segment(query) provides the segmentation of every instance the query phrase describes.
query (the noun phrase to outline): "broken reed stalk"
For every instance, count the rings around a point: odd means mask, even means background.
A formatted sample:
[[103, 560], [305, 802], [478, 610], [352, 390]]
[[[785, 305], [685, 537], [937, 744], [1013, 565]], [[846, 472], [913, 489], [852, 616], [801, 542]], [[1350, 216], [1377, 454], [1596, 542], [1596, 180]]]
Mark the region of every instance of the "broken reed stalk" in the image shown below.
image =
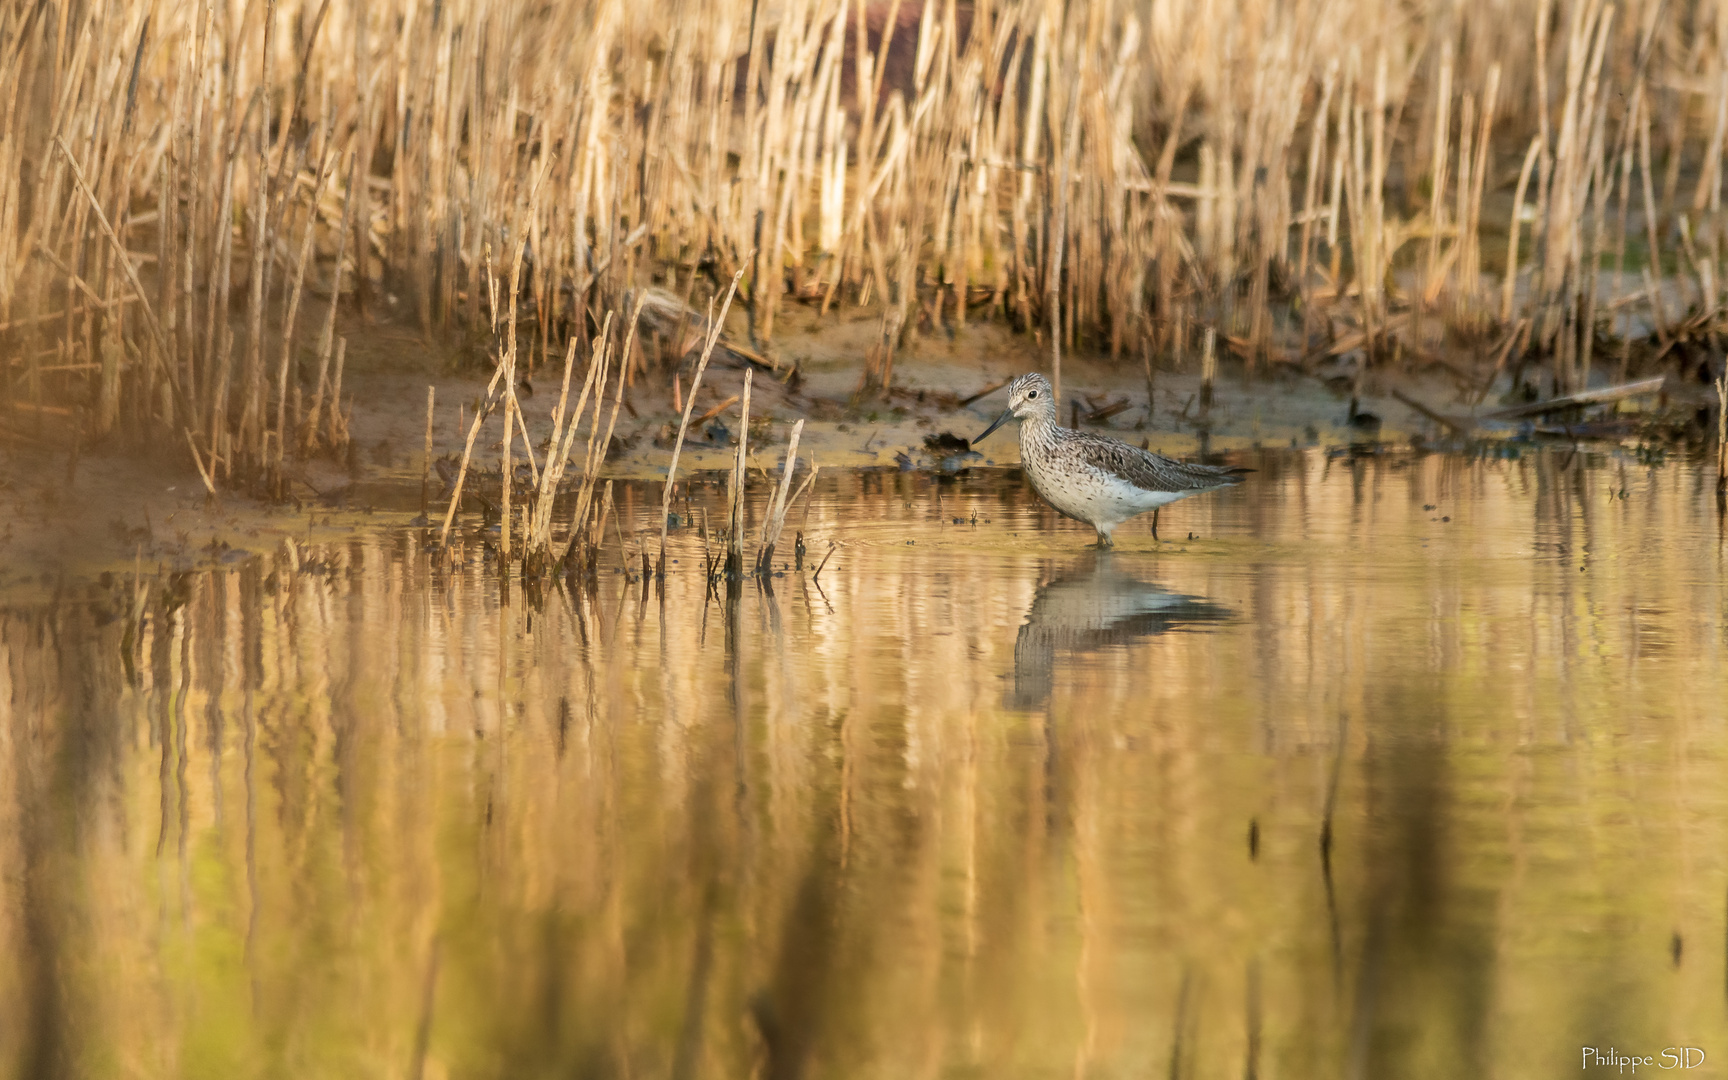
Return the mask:
[[515, 395], [513, 387], [512, 396], [515, 400], [512, 411], [515, 417], [515, 428], [505, 434], [511, 438], [520, 438], [525, 456], [529, 465], [531, 483], [537, 490], [541, 477], [541, 471], [535, 458], [531, 438], [528, 432], [525, 418], [521, 409], [519, 396]]
[[429, 479], [432, 463], [433, 445], [433, 426], [435, 395], [435, 385], [427, 385], [427, 399], [426, 422], [421, 491], [421, 517], [425, 518], [429, 511]]
[[662, 493], [661, 533], [656, 573], [663, 575], [665, 570], [665, 557], [670, 507], [679, 459], [699, 387], [719, 337], [732, 301], [744, 271], [742, 266], [733, 276], [717, 320], [714, 315], [712, 299], [709, 306], [709, 325], [702, 352], [689, 392], [685, 399], [680, 424]]
[[566, 427], [566, 410], [578, 339], [573, 335], [567, 345], [559, 399], [552, 415], [553, 431], [549, 442], [545, 469], [541, 472], [530, 525], [525, 540], [525, 563], [534, 558], [537, 553], [550, 553], [551, 511], [557, 488], [572, 450], [577, 423], [592, 386], [595, 365], [590, 365], [577, 410]]
[[745, 511], [744, 498], [747, 474], [746, 469], [749, 429], [749, 414], [754, 368], [746, 368], [740, 411], [740, 428], [736, 455], [728, 486], [728, 526], [727, 549], [724, 571], [729, 579], [736, 579], [742, 575], [743, 544], [745, 527]]
[[617, 536], [620, 553], [620, 566], [627, 583], [630, 581], [629, 572], [629, 559], [626, 541], [622, 529], [622, 514], [610, 515], [613, 508], [613, 481], [609, 480], [606, 483], [605, 499], [607, 516], [610, 516]]
[[475, 442], [483, 422], [499, 402], [498, 384], [505, 374], [505, 368], [501, 363], [495, 370], [487, 389], [487, 396], [483, 404], [477, 409], [468, 433], [451, 498], [440, 534], [440, 546], [447, 547], [449, 533], [459, 505]]
[[596, 346], [596, 359], [592, 363], [575, 411], [568, 416], [568, 425], [562, 427], [574, 354], [574, 342], [568, 352], [559, 403], [553, 414], [554, 429], [544, 472], [540, 473], [528, 558], [550, 558], [553, 506], [558, 486], [567, 468], [577, 428], [598, 373], [601, 389], [596, 396], [583, 484], [578, 494], [577, 518], [573, 522], [567, 557], [574, 553], [577, 539], [581, 532], [581, 520], [609, 445], [625, 383], [624, 376], [635, 341], [643, 302], [639, 299], [635, 306], [619, 362], [619, 374], [613, 408], [606, 434], [600, 443], [597, 458], [593, 434], [598, 431], [605, 385], [612, 354], [609, 344], [612, 315], [608, 314]]
[[821, 573], [832, 555], [838, 546], [838, 541], [831, 541], [829, 550], [825, 554], [823, 558], [818, 565], [812, 577], [813, 582], [818, 581]]
[[[627, 381], [630, 351], [633, 347], [643, 303], [639, 298], [634, 310], [622, 354], [618, 358], [613, 402], [605, 433], [601, 434], [599, 424], [608, 379], [612, 378], [612, 350], [609, 346], [611, 317], [609, 312], [597, 363], [599, 370], [593, 417], [584, 459], [583, 481], [578, 491], [568, 542], [559, 562], [568, 568], [575, 568], [578, 553], [582, 551], [585, 533], [590, 570], [593, 565], [592, 559], [603, 541], [605, 511], [597, 521], [590, 521], [599, 471], [610, 446]], [[549, 542], [550, 523], [548, 518], [546, 527]]]
[[572, 516], [568, 540], [561, 562], [570, 566], [584, 544], [584, 531], [588, 532], [585, 544], [590, 551], [597, 550], [603, 538], [603, 518], [593, 519], [594, 497], [598, 481], [596, 470], [592, 466], [599, 429], [599, 420], [611, 374], [611, 354], [608, 319], [607, 332], [600, 338], [595, 364], [598, 368], [592, 420], [584, 453], [583, 475]]
[[[1446, 192], [1448, 184], [1451, 90], [1453, 74], [1453, 51], [1451, 39], [1441, 41], [1435, 96], [1434, 125], [1429, 172], [1431, 187], [1429, 213], [1429, 235], [1422, 275], [1424, 300], [1430, 303], [1444, 289], [1441, 257], [1442, 235], [1446, 227]], [[1414, 315], [1420, 320], [1423, 304], [1417, 304]]]
[[1641, 193], [1645, 213], [1648, 250], [1647, 264], [1642, 275], [1651, 308], [1652, 317], [1659, 340], [1665, 347], [1669, 338], [1669, 324], [1661, 297], [1660, 290], [1653, 278], [1662, 274], [1662, 260], [1660, 240], [1660, 226], [1653, 189], [1653, 173], [1651, 165], [1650, 127], [1652, 110], [1646, 107], [1640, 110], [1638, 142], [1639, 165], [1641, 176]]
[[1199, 393], [1199, 402], [1203, 415], [1210, 409], [1213, 399], [1213, 387], [1216, 371], [1216, 329], [1208, 326], [1204, 333], [1201, 378], [1201, 387]]
[[1462, 185], [1459, 190], [1461, 204], [1464, 208], [1461, 242], [1465, 253], [1459, 260], [1464, 291], [1456, 316], [1472, 325], [1480, 325], [1480, 225], [1482, 198], [1491, 161], [1493, 123], [1498, 101], [1501, 73], [1500, 64], [1490, 66], [1480, 111], [1479, 128], [1475, 137], [1474, 159], [1469, 162], [1471, 182], [1467, 197]]
[[124, 246], [111, 225], [101, 203], [86, 181], [80, 164], [60, 136], [55, 135], [55, 144], [67, 161], [77, 186], [87, 199], [103, 234], [112, 246], [117, 256], [116, 260], [126, 276], [142, 306], [154, 349], [157, 366], [170, 385], [182, 411], [189, 415], [190, 411], [182, 392], [177, 373], [168, 362], [169, 352], [160, 322]]
[[[590, 447], [592, 442], [592, 431], [598, 428], [610, 355], [609, 337], [612, 318], [609, 312], [599, 335], [593, 340], [587, 374], [575, 408], [568, 416], [561, 438], [556, 441], [556, 455], [562, 463], [556, 473], [560, 477], [573, 451], [575, 438], [592, 393], [594, 400], [593, 416], [590, 425]], [[573, 518], [567, 544], [561, 560], [567, 563], [578, 549], [582, 522], [593, 487], [593, 476], [585, 474], [578, 495], [578, 508]], [[548, 491], [539, 506], [543, 519], [539, 532], [549, 551], [554, 488]], [[573, 356], [573, 345], [567, 356], [567, 369]], [[542, 480], [553, 471], [550, 465]], [[562, 396], [558, 410], [563, 408]]]
[[604, 493], [600, 503], [600, 512], [593, 525], [589, 539], [590, 550], [597, 553], [603, 542], [605, 526], [608, 522], [614, 506], [613, 495], [613, 481], [607, 480], [604, 487]]
[[1717, 488], [1719, 495], [1728, 490], [1728, 365], [1714, 383], [1718, 398], [1718, 430], [1717, 465], [1718, 469]]
[[196, 442], [190, 429], [185, 428], [185, 435], [201, 480], [207, 491], [208, 496], [213, 499], [217, 497], [217, 492], [211, 472], [206, 468], [196, 446]]
[[702, 516], [702, 524], [699, 529], [703, 545], [703, 561], [705, 577], [711, 581], [714, 575], [713, 566], [713, 558], [710, 553], [709, 546], [709, 535], [710, 531], [707, 507], [703, 506], [701, 510]]
[[[277, 406], [275, 422], [275, 460], [271, 463], [276, 476], [273, 483], [280, 487], [288, 437], [286, 407], [289, 395], [288, 379], [292, 360], [297, 318], [307, 265], [312, 256], [317, 218], [316, 208], [319, 197], [330, 175], [334, 159], [326, 153], [326, 160], [321, 164], [317, 180], [313, 188], [299, 252], [295, 265], [291, 290], [282, 331], [282, 343], [277, 382]], [[425, 495], [423, 482], [422, 513], [425, 512]]]
[[512, 260], [508, 306], [507, 342], [504, 360], [506, 393], [504, 424], [505, 429], [501, 449], [502, 471], [501, 514], [501, 552], [506, 565], [511, 552], [512, 497], [514, 482], [511, 454], [515, 424], [521, 410], [516, 391], [516, 373], [518, 349], [517, 316], [523, 261], [529, 238], [527, 223], [535, 219], [541, 186], [551, 166], [553, 156], [548, 146], [543, 152], [541, 166], [534, 179], [526, 206], [516, 220], [512, 232], [515, 245]]
[[1538, 136], [1531, 141], [1518, 177], [1508, 230], [1508, 244], [1504, 284], [1502, 292], [1501, 319], [1502, 323], [1510, 323], [1513, 314], [1518, 264], [1519, 235], [1525, 194], [1535, 165], [1542, 151], [1542, 138]]
[[[590, 435], [590, 445], [585, 474], [590, 485], [597, 480], [602, 463], [609, 450], [627, 382], [628, 354], [617, 357], [617, 371], [614, 383], [614, 397], [605, 433], [595, 440], [598, 429], [597, 425]], [[600, 402], [597, 397], [595, 415], [598, 420]], [[634, 324], [631, 333], [632, 339], [634, 335]], [[595, 547], [599, 546], [597, 539]]]
[[348, 441], [348, 425], [343, 415], [341, 405], [341, 393], [346, 351], [346, 337], [338, 337], [336, 344], [326, 436], [327, 445], [334, 450], [346, 446]]
[[319, 353], [320, 371], [311, 411], [307, 415], [301, 441], [303, 450], [309, 451], [317, 446], [330, 362], [336, 337], [335, 330], [342, 289], [342, 279], [349, 230], [347, 226], [351, 209], [354, 169], [352, 157], [349, 164], [350, 188], [344, 195], [341, 220], [344, 224], [339, 231], [336, 256], [333, 264], [331, 293], [324, 326], [320, 339]]
[[805, 420], [799, 419], [794, 425], [789, 437], [787, 455], [778, 487], [770, 503], [763, 524], [763, 536], [756, 562], [756, 572], [760, 577], [769, 571], [774, 552], [784, 527], [791, 479], [797, 464], [797, 451]]
[[819, 471], [814, 455], [810, 459], [810, 469], [796, 491], [794, 492], [788, 505], [795, 504], [801, 499], [805, 499], [799, 528], [795, 534], [795, 567], [800, 570], [803, 568], [803, 557], [805, 550], [804, 530], [807, 525], [810, 507], [810, 499], [805, 498], [806, 493], [810, 491]]
[[809, 498], [805, 499], [798, 532], [800, 537], [807, 526], [810, 511], [814, 496], [812, 491], [813, 485], [819, 471], [819, 466], [814, 456], [810, 457], [810, 470], [805, 479], [791, 501], [795, 503], [800, 499], [805, 497], [806, 493], [810, 493]]

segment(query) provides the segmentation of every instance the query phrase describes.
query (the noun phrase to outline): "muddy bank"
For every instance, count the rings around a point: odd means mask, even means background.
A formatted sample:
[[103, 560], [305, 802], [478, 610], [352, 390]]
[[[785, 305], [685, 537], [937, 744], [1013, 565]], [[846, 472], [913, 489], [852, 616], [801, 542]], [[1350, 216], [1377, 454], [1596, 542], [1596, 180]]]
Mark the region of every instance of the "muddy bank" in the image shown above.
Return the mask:
[[[289, 498], [274, 504], [223, 490], [213, 498], [177, 446], [84, 445], [48, 414], [13, 422], [0, 437], [8, 467], [0, 495], [7, 522], [0, 534], [0, 592], [13, 599], [87, 581], [106, 571], [187, 569], [281, 546], [284, 539], [315, 543], [387, 520], [443, 519], [452, 475], [485, 384], [471, 353], [458, 344], [426, 343], [417, 331], [376, 315], [347, 321], [351, 442], [344, 457], [291, 463]], [[805, 419], [800, 456], [827, 469], [960, 469], [1016, 466], [1019, 454], [1011, 428], [968, 450], [947, 436], [970, 441], [1003, 407], [999, 385], [1022, 371], [1048, 369], [1048, 353], [1040, 342], [992, 323], [972, 324], [962, 333], [919, 336], [897, 356], [890, 392], [861, 391], [862, 359], [880, 336], [880, 316], [867, 312], [798, 310], [785, 317], [771, 364], [755, 363], [750, 453], [760, 483], [783, 460], [788, 426]], [[1418, 448], [1449, 445], [1448, 415], [1465, 416], [1473, 406], [1470, 389], [1443, 364], [1422, 372], [1367, 372], [1351, 410], [1356, 366], [1347, 358], [1311, 373], [1276, 363], [1252, 372], [1225, 354], [1207, 407], [1197, 357], [1182, 371], [1081, 357], [1064, 358], [1063, 419], [1172, 456], [1232, 455], [1297, 447]], [[677, 389], [643, 375], [627, 388], [604, 475], [625, 480], [664, 477], [692, 362], [685, 363]], [[738, 398], [750, 360], [721, 349], [699, 388], [679, 475], [729, 468], [738, 438]], [[500, 428], [493, 417], [475, 447], [475, 476], [465, 488], [462, 520], [477, 525], [484, 500], [496, 499]], [[1679, 414], [1705, 404], [1704, 391], [1670, 380], [1663, 396], [1617, 403], [1622, 421], [1614, 433], [1637, 440], [1634, 417]], [[559, 370], [544, 365], [526, 376], [519, 390], [527, 427], [535, 441], [545, 438], [559, 391]], [[428, 387], [433, 388], [431, 469], [426, 454]], [[1499, 424], [1499, 435], [1532, 434], [1526, 422]], [[748, 341], [743, 316], [733, 316], [729, 339]]]

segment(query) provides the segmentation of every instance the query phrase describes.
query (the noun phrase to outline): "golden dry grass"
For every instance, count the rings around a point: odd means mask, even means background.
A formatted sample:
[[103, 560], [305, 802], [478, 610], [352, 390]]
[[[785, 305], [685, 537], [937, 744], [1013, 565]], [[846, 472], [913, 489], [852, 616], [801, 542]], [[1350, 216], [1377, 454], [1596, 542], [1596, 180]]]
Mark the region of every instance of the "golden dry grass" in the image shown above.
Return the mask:
[[[1728, 10], [1655, 2], [1385, 4], [1372, 0], [1090, 2], [859, 0], [601, 0], [583, 5], [394, 0], [52, 4], [0, 2], [0, 337], [5, 399], [15, 411], [68, 411], [96, 437], [116, 428], [190, 444], [211, 484], [278, 477], [283, 459], [344, 440], [343, 348], [329, 296], [358, 312], [394, 303], [430, 333], [491, 335], [500, 362], [555, 365], [572, 337], [585, 364], [605, 313], [627, 311], [626, 290], [652, 282], [699, 305], [737, 271], [752, 333], [766, 347], [786, 303], [872, 307], [884, 321], [871, 378], [891, 379], [893, 349], [909, 332], [996, 316], [1042, 335], [1058, 378], [1063, 348], [1185, 358], [1210, 327], [1251, 363], [1361, 348], [1365, 362], [1437, 349], [1446, 331], [1483, 344], [1499, 370], [1513, 357], [1541, 357], [1562, 389], [1589, 378], [1598, 321], [1643, 312], [1662, 346], [1712, 333], [1721, 296], [1721, 161], [1728, 124]], [[1615, 307], [1598, 304], [1600, 267], [1655, 264], [1650, 278], [1614, 273]], [[1660, 296], [1664, 260], [1679, 271], [1684, 314]], [[1529, 220], [1484, 205], [1513, 188]], [[622, 359], [634, 381], [650, 362], [639, 351]]]

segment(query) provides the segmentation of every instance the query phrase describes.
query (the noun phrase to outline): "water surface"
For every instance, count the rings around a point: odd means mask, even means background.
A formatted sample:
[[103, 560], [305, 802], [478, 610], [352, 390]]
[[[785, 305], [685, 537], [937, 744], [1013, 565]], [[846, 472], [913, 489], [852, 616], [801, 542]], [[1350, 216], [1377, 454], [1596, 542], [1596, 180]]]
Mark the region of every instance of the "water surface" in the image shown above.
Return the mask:
[[[0, 1075], [18, 1076], [744, 1077], [1539, 1076], [1578, 1074], [1583, 1045], [1645, 1055], [1688, 1044], [1728, 1062], [1724, 999], [1728, 834], [1722, 535], [1706, 470], [1566, 451], [1506, 458], [1265, 456], [1245, 486], [1166, 508], [1159, 545], [1133, 524], [1114, 553], [1088, 551], [1091, 529], [1058, 519], [1006, 471], [824, 475], [802, 530], [826, 565], [710, 593], [699, 574], [702, 540], [679, 529], [663, 590], [619, 574], [614, 547], [594, 589], [506, 589], [476, 543], [453, 569], [436, 569], [420, 530], [378, 522], [350, 539], [152, 582], [137, 620], [131, 580], [0, 617]], [[656, 526], [658, 485], [620, 491], [630, 559]], [[694, 494], [719, 519], [717, 491]]]

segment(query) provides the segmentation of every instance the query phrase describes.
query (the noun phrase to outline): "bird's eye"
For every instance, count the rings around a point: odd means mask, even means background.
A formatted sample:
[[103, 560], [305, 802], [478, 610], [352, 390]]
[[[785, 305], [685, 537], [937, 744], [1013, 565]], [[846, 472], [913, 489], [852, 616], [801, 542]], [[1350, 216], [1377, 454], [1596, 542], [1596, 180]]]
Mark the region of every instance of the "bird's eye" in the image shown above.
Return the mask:
[[1038, 391], [1035, 389], [1028, 391], [1027, 395], [1026, 395], [1028, 399], [1035, 399], [1038, 395]]

